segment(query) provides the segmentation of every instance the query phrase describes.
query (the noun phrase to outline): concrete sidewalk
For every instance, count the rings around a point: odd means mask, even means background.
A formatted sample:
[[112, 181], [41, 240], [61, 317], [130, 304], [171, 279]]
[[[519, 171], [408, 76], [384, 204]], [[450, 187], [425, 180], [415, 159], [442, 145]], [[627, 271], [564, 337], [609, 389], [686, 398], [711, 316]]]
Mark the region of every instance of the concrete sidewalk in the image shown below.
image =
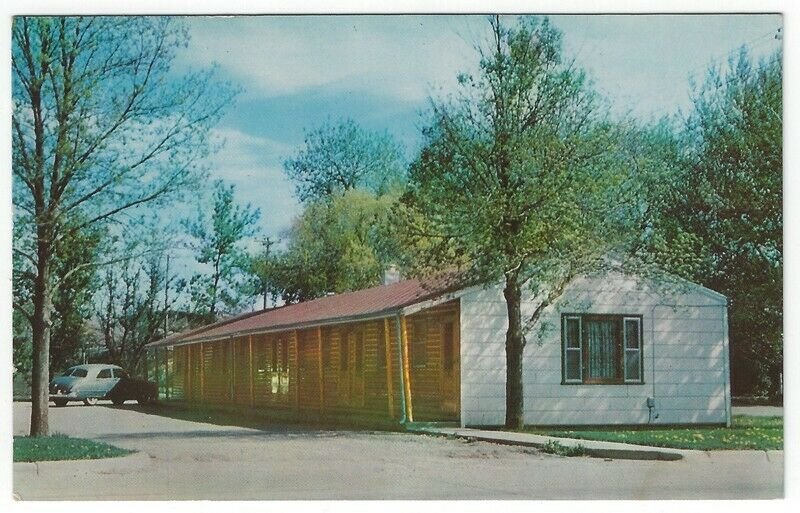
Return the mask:
[[555, 441], [566, 447], [583, 447], [587, 455], [599, 458], [625, 459], [636, 460], [654, 460], [673, 461], [682, 459], [686, 456], [703, 454], [704, 451], [686, 450], [646, 446], [613, 442], [554, 437], [536, 434], [454, 427], [445, 427], [426, 425], [408, 425], [408, 430], [412, 432], [464, 438], [506, 445], [512, 445], [541, 448], [549, 442]]

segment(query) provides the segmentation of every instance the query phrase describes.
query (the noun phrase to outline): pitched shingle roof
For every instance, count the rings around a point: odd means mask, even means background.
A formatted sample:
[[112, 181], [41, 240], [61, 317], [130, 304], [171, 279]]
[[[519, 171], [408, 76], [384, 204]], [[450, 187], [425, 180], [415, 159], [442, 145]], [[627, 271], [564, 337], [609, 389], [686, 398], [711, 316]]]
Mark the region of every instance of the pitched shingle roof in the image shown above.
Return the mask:
[[162, 340], [151, 343], [146, 347], [156, 347], [232, 337], [245, 334], [310, 327], [351, 320], [355, 321], [363, 318], [389, 316], [399, 313], [403, 308], [428, 300], [436, 298], [459, 288], [451, 275], [426, 280], [412, 279], [366, 289], [329, 296], [303, 302], [245, 314], [192, 330], [172, 335]]

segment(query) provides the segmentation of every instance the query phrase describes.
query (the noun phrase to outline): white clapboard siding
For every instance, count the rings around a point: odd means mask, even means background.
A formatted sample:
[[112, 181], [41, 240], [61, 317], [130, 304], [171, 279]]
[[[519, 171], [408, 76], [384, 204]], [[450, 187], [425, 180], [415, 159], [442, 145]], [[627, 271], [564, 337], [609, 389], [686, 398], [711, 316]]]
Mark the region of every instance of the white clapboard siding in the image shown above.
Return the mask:
[[[730, 409], [726, 301], [723, 296], [691, 284], [661, 284], [617, 272], [610, 272], [601, 276], [574, 279], [557, 303], [546, 309], [539, 322], [527, 335], [523, 375], [526, 424], [541, 425], [725, 423], [729, 421]], [[502, 286], [472, 289], [461, 296], [462, 425], [502, 425], [505, 417], [505, 335], [507, 323]], [[623, 385], [562, 385], [561, 313], [584, 313], [641, 315], [644, 384]], [[525, 301], [522, 313], [529, 314], [537, 306], [534, 301]], [[651, 396], [655, 401], [653, 412], [648, 411], [647, 401]]]

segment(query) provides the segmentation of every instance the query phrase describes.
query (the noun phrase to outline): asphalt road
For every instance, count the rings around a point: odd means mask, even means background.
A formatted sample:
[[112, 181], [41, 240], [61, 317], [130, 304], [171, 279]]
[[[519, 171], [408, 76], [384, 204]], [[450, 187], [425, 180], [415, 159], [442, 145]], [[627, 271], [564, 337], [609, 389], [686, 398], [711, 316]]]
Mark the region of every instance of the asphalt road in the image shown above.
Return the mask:
[[[598, 499], [692, 498], [715, 499], [782, 497], [783, 491], [783, 452], [734, 451], [703, 454], [676, 462], [606, 460], [589, 458], [563, 458], [529, 449], [401, 433], [305, 430], [274, 425], [256, 429], [184, 421], [143, 412], [132, 406], [118, 408], [107, 405], [88, 407], [78, 405], [51, 409], [51, 431], [94, 439], [147, 453], [151, 463], [144, 468], [115, 471], [92, 471], [85, 462], [66, 463], [63, 475], [15, 471], [13, 488], [20, 499], [218, 499], [235, 500], [258, 499]], [[14, 403], [14, 434], [24, 435], [28, 427], [30, 403]]]

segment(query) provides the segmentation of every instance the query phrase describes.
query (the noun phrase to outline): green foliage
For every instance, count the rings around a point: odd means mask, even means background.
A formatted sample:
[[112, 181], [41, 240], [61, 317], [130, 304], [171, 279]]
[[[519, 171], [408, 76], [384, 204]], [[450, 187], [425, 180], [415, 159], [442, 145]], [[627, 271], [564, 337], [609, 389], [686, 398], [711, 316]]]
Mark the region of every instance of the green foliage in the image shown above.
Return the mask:
[[586, 449], [583, 445], [579, 444], [572, 446], [566, 446], [556, 440], [548, 440], [542, 448], [542, 452], [555, 455], [568, 457], [585, 456], [587, 453]]
[[89, 321], [93, 312], [92, 304], [93, 296], [98, 284], [97, 268], [93, 265], [96, 261], [103, 233], [88, 227], [80, 232], [72, 233], [57, 244], [56, 253], [58, 257], [55, 261], [53, 271], [57, 277], [58, 285], [53, 296], [53, 319], [50, 358], [50, 372], [52, 376], [69, 365], [81, 362], [80, 357], [87, 344], [89, 337]]
[[49, 461], [95, 459], [107, 458], [124, 456], [136, 452], [100, 442], [84, 439], [67, 437], [63, 435], [54, 435], [50, 437], [14, 437], [13, 444], [13, 462], [26, 462]]
[[[573, 275], [598, 267], [606, 254], [631, 242], [631, 228], [638, 225], [628, 218], [637, 213], [633, 178], [621, 161], [623, 130], [609, 121], [607, 110], [582, 71], [562, 58], [562, 35], [545, 19], [523, 17], [514, 28], [504, 27], [496, 16], [491, 21], [493, 39], [480, 52], [480, 74], [459, 76], [460, 89], [452, 99], [432, 101], [431, 122], [424, 130], [425, 146], [411, 167], [408, 191], [404, 196], [406, 230], [413, 246], [427, 252], [420, 260], [432, 273], [455, 267], [466, 280], [486, 284], [503, 282], [509, 323], [506, 338], [506, 427], [519, 427], [523, 421], [522, 356], [526, 331], [535, 325], [544, 308], [558, 298]], [[521, 320], [522, 288], [526, 283], [539, 303], [526, 323]]]
[[337, 293], [365, 288], [379, 284], [383, 270], [393, 259], [394, 250], [391, 239], [387, 234], [396, 195], [388, 194], [377, 197], [368, 191], [350, 190], [339, 196], [308, 204], [302, 216], [296, 220], [291, 230], [287, 249], [276, 258], [274, 266], [274, 283], [283, 299], [290, 302], [307, 300], [333, 292]]
[[683, 166], [671, 177], [672, 190], [662, 196], [660, 211], [654, 217], [649, 239], [644, 247], [650, 258], [665, 269], [725, 294], [730, 299], [729, 316], [732, 357], [732, 377], [734, 393], [780, 395], [782, 364], [783, 227], [782, 216], [782, 56], [780, 51], [756, 66], [745, 51], [730, 61], [727, 73], [714, 67], [694, 97], [694, 108], [688, 119], [683, 144], [685, 151], [673, 161]]
[[289, 231], [286, 249], [272, 255], [270, 262], [272, 295], [290, 302], [307, 300], [331, 293], [338, 293], [378, 285], [384, 269], [403, 260], [405, 248], [393, 228], [392, 211], [406, 178], [402, 147], [387, 133], [368, 132], [349, 119], [333, 124], [329, 122], [316, 129], [307, 132], [304, 148], [284, 164], [287, 174], [295, 183], [298, 198], [304, 203], [305, 209]]
[[267, 308], [268, 301], [271, 297], [274, 301], [280, 294], [276, 287], [275, 280], [277, 279], [276, 272], [276, 259], [274, 250], [272, 249], [274, 242], [269, 237], [265, 237], [262, 241], [262, 249], [253, 254], [248, 255], [245, 270], [248, 276], [250, 295], [255, 296], [260, 296], [262, 299], [262, 308]]
[[535, 286], [544, 288], [615, 246], [626, 213], [621, 208], [622, 185], [628, 178], [619, 162], [619, 129], [608, 121], [605, 107], [582, 72], [562, 60], [561, 35], [546, 19], [524, 18], [515, 29], [495, 25], [496, 48], [481, 54], [481, 74], [476, 77], [461, 75], [461, 90], [454, 99], [432, 103], [431, 124], [424, 130], [425, 147], [411, 168], [409, 191], [404, 197], [405, 205], [421, 213], [424, 219], [409, 226], [410, 235], [440, 258], [429, 259], [433, 269], [454, 263], [462, 265], [481, 282], [499, 281], [509, 273], [517, 273], [521, 283], [531, 279]]
[[304, 203], [327, 200], [333, 196], [357, 188], [367, 190], [379, 196], [404, 182], [405, 165], [402, 147], [387, 133], [370, 132], [360, 127], [350, 118], [333, 123], [328, 122], [317, 128], [306, 132], [305, 147], [292, 158], [285, 160], [284, 167], [287, 174], [295, 183], [297, 197]]
[[210, 268], [209, 272], [196, 273], [191, 279], [190, 288], [193, 303], [197, 312], [207, 316], [209, 322], [213, 322], [220, 313], [227, 314], [234, 313], [242, 307], [244, 300], [249, 299], [246, 271], [248, 264], [248, 257], [242, 246], [244, 239], [256, 235], [257, 231], [256, 223], [260, 216], [260, 211], [249, 204], [242, 206], [235, 203], [233, 185], [227, 186], [221, 181], [217, 181], [214, 186], [213, 199], [213, 211], [210, 217], [201, 208], [195, 220], [185, 220], [184, 225], [192, 241], [188, 244], [195, 252], [195, 259]]
[[636, 429], [619, 429], [599, 430], [592, 428], [565, 431], [557, 430], [537, 430], [534, 432], [556, 437], [609, 441], [659, 447], [701, 450], [783, 450], [783, 417], [765, 417], [733, 416], [731, 428], [721, 427], [677, 427], [649, 426]]
[[31, 310], [22, 314], [30, 321], [32, 353], [32, 395], [31, 434], [42, 436], [48, 433], [48, 373], [55, 294], [60, 286], [54, 269], [68, 239], [89, 229], [103, 230], [114, 222], [121, 223], [127, 214], [141, 206], [164, 206], [181, 197], [204, 173], [203, 161], [210, 151], [209, 132], [235, 93], [228, 85], [215, 82], [210, 70], [176, 76], [171, 68], [177, 49], [185, 44], [189, 34], [180, 18], [128, 16], [34, 17], [20, 16], [13, 19], [11, 40], [12, 82], [12, 175], [14, 214], [23, 235], [14, 239], [13, 251], [31, 264]]
[[95, 316], [100, 329], [99, 343], [106, 352], [91, 358], [117, 364], [134, 374], [144, 374], [145, 354], [144, 346], [165, 336], [165, 318], [168, 312], [174, 310], [177, 301], [186, 284], [184, 280], [166, 275], [166, 258], [164, 242], [174, 237], [169, 231], [160, 229], [153, 223], [141, 223], [138, 232], [128, 232], [131, 242], [121, 242], [106, 249], [106, 253], [129, 255], [112, 264], [104, 265], [101, 269], [101, 285], [94, 298]]
[[[92, 299], [97, 283], [97, 271], [94, 264], [97, 258], [102, 236], [99, 230], [88, 227], [76, 232], [69, 232], [56, 243], [52, 269], [55, 286], [52, 296], [52, 328], [49, 371], [51, 375], [74, 363], [79, 363], [82, 349], [87, 342], [88, 322], [92, 314]], [[15, 368], [24, 373], [30, 373], [32, 356], [30, 320], [35, 271], [27, 260], [18, 251], [13, 258], [14, 275], [13, 290], [15, 307], [14, 326]], [[30, 241], [21, 234], [26, 223], [15, 225], [15, 234], [21, 237], [14, 242], [18, 249], [27, 248]]]

